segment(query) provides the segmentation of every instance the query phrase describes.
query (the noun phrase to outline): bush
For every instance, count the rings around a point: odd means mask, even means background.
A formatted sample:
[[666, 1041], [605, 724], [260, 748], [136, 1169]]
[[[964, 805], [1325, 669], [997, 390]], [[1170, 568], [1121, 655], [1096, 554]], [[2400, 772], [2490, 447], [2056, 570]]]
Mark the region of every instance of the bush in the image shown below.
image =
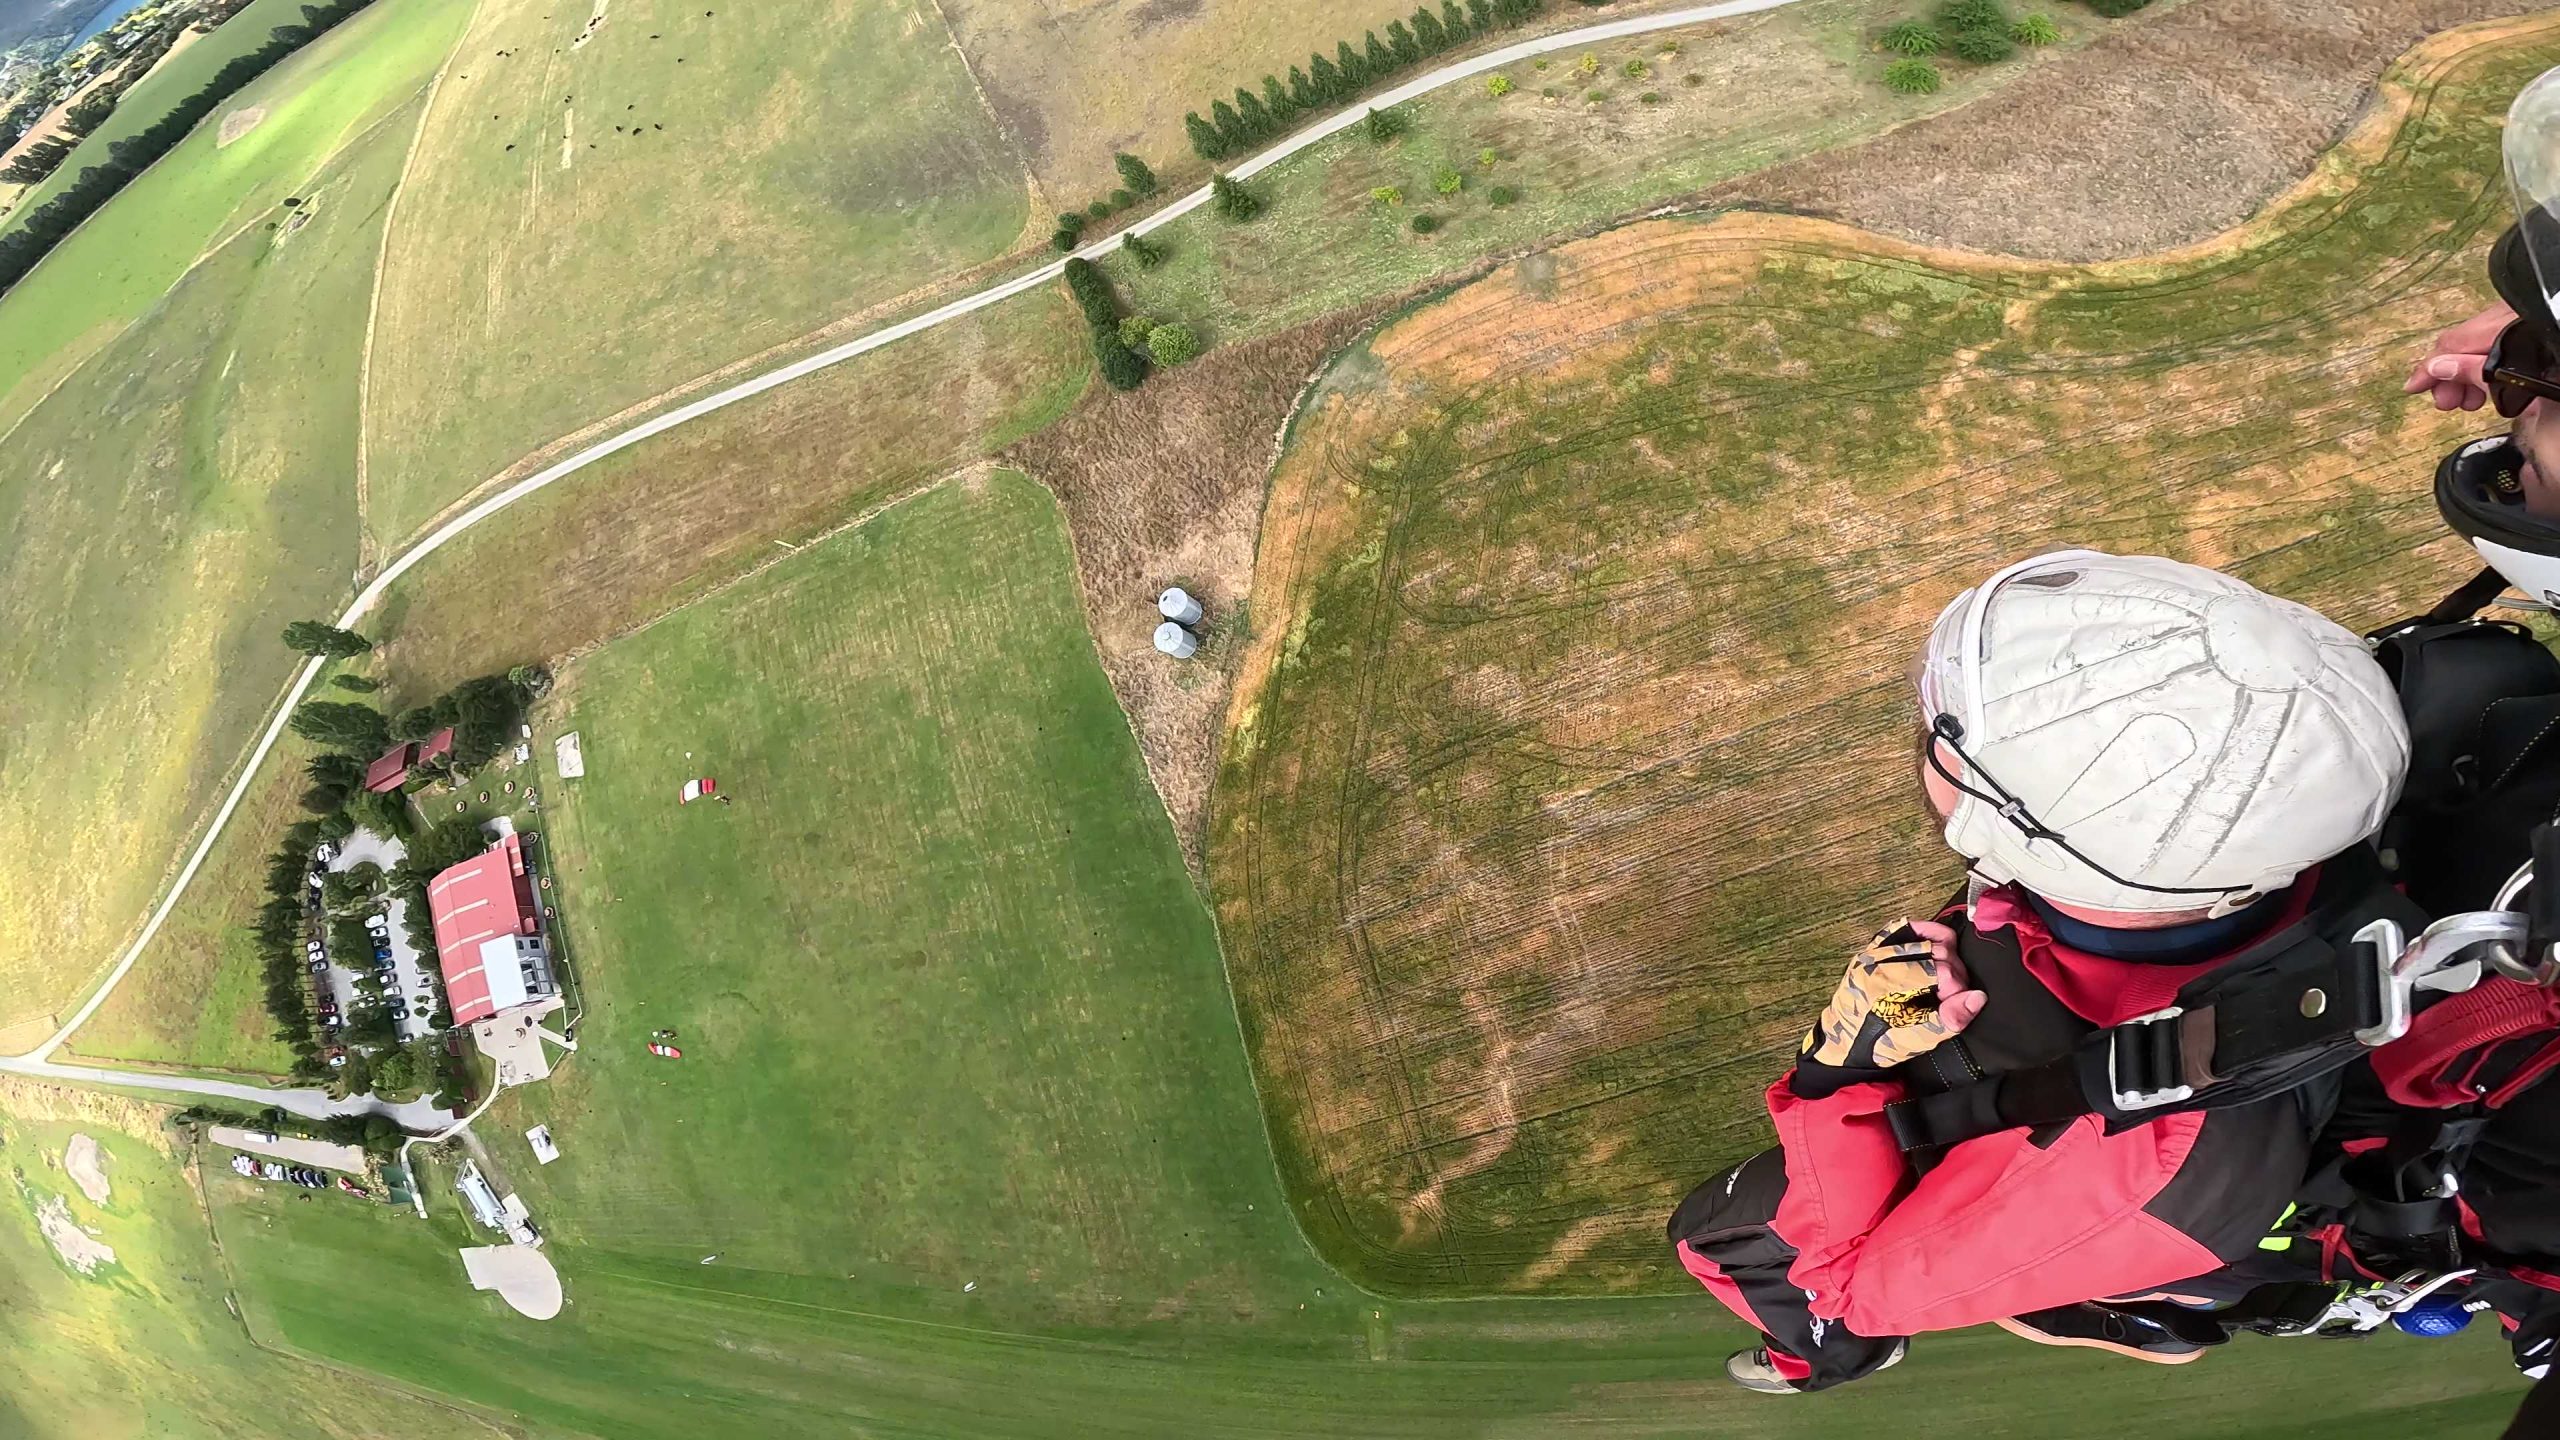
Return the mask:
[[1907, 21], [1889, 28], [1882, 37], [1883, 47], [1890, 51], [1909, 56], [1924, 56], [1936, 53], [1943, 48], [1944, 41], [1939, 32], [1931, 26], [1919, 21]]
[[1451, 195], [1459, 193], [1464, 187], [1465, 182], [1463, 174], [1452, 167], [1443, 167], [1436, 175], [1433, 182], [1435, 192], [1442, 195]]
[[1147, 362], [1138, 352], [1121, 343], [1114, 328], [1097, 325], [1092, 332], [1094, 353], [1102, 376], [1113, 389], [1124, 391], [1133, 390], [1143, 383], [1147, 374]]
[[1097, 221], [1106, 219], [1113, 213], [1109, 203], [1103, 200], [1096, 200], [1088, 204], [1084, 213], [1090, 220]]
[[1409, 127], [1409, 120], [1400, 110], [1392, 108], [1383, 111], [1372, 108], [1363, 123], [1364, 134], [1373, 142], [1384, 143], [1404, 133]]
[[2058, 29], [2050, 16], [2039, 12], [2022, 17], [2010, 27], [2010, 37], [2019, 44], [2029, 46], [2042, 46], [2054, 43], [2060, 39]]
[[1403, 195], [1399, 187], [1391, 186], [1380, 186], [1371, 190], [1371, 199], [1388, 206], [1400, 206], [1403, 202]]
[[2016, 47], [2004, 29], [1976, 29], [1958, 33], [1952, 44], [1952, 51], [1959, 58], [1972, 63], [1983, 64], [1996, 63], [2013, 57]]
[[1491, 188], [1487, 198], [1493, 206], [1506, 206], [1517, 200], [1517, 192], [1510, 186], [1497, 185]]
[[1076, 249], [1080, 242], [1080, 237], [1076, 232], [1064, 229], [1059, 229], [1053, 232], [1051, 243], [1054, 249], [1060, 253], [1069, 253]]
[[1596, 74], [1601, 66], [1596, 54], [1585, 53], [1577, 60], [1575, 68], [1581, 74], [1587, 76]]
[[1152, 195], [1158, 187], [1159, 181], [1150, 168], [1139, 158], [1124, 152], [1114, 152], [1115, 167], [1129, 190], [1139, 196]]
[[1148, 241], [1133, 231], [1124, 235], [1121, 247], [1141, 269], [1153, 268], [1164, 260], [1166, 253], [1161, 243]]
[[1987, 28], [2005, 29], [2011, 19], [1998, 0], [1947, 0], [1937, 11], [1938, 20], [1947, 30], [1957, 32]]
[[1593, 88], [1586, 91], [1583, 98], [1588, 102], [1596, 104], [1605, 101], [1609, 93], [1603, 88]]
[[1177, 322], [1154, 327], [1146, 339], [1147, 352], [1157, 366], [1168, 367], [1182, 364], [1196, 357], [1201, 351], [1201, 344], [1195, 332], [1188, 326]]
[[1087, 217], [1083, 212], [1069, 211], [1059, 214], [1054, 227], [1059, 231], [1073, 235], [1080, 235], [1087, 223]]
[[1486, 147], [1479, 150], [1477, 157], [1477, 162], [1480, 167], [1489, 170], [1493, 168], [1498, 164], [1500, 157], [1497, 151], [1491, 147]]
[[1426, 235], [1434, 232], [1439, 226], [1438, 217], [1429, 213], [1415, 214], [1409, 223], [1413, 233]]
[[1498, 98], [1511, 93], [1515, 87], [1511, 79], [1506, 75], [1497, 73], [1488, 78], [1486, 85], [1487, 92], [1490, 96]]
[[1882, 77], [1886, 86], [1897, 93], [1916, 95], [1936, 93], [1943, 85], [1943, 76], [1936, 66], [1924, 60], [1906, 57], [1887, 66]]
[[1117, 333], [1122, 344], [1134, 348], [1146, 345], [1151, 331], [1155, 328], [1154, 322], [1144, 315], [1129, 315], [1119, 322]]
[[360, 693], [366, 693], [380, 690], [382, 682], [371, 677], [357, 674], [340, 674], [333, 677], [332, 683], [339, 688]]
[[1681, 82], [1684, 86], [1693, 88], [1703, 84], [1704, 77], [1696, 72], [1685, 73], [1681, 78]]
[[2085, 0], [2091, 10], [2106, 18], [2120, 18], [2146, 7], [2150, 0]]
[[1650, 73], [1647, 63], [1640, 58], [1627, 60], [1622, 68], [1622, 73], [1629, 79], [1643, 79]]
[[1135, 203], [1136, 196], [1126, 187], [1112, 189], [1108, 197], [1109, 208], [1114, 211], [1123, 210]]
[[1062, 278], [1089, 326], [1117, 330], [1120, 316], [1118, 302], [1107, 280], [1090, 261], [1079, 258], [1068, 261], [1063, 268]]
[[1638, 97], [1639, 103], [1648, 106], [1659, 104], [1663, 97], [1657, 92], [1647, 91], [1641, 93]]

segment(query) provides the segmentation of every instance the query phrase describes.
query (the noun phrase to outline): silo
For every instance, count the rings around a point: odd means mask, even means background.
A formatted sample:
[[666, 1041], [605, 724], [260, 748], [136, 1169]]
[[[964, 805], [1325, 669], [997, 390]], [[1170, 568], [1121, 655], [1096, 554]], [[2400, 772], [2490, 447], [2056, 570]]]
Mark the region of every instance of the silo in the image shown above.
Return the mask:
[[1167, 619], [1187, 627], [1197, 625], [1204, 613], [1199, 602], [1179, 586], [1164, 591], [1159, 602], [1160, 613]]
[[1161, 652], [1176, 659], [1188, 659], [1194, 655], [1198, 647], [1197, 638], [1180, 624], [1168, 620], [1155, 629], [1153, 640], [1155, 648]]

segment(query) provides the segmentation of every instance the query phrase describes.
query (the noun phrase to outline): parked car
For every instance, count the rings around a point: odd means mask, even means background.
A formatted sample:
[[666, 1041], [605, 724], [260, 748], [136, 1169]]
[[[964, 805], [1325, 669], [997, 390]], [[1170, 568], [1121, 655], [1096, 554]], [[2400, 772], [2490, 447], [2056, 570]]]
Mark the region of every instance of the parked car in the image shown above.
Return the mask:
[[248, 1155], [235, 1153], [231, 1158], [231, 1168], [238, 1174], [244, 1177], [255, 1178], [255, 1163]]
[[328, 1029], [336, 1029], [341, 1027], [341, 1020], [336, 1014], [326, 1014], [321, 1017], [321, 1024]]
[[325, 960], [315, 958], [309, 962], [309, 972], [315, 975], [324, 975], [328, 967]]
[[260, 1178], [271, 1180], [283, 1179], [285, 1167], [279, 1163], [270, 1161], [258, 1162], [257, 1167]]
[[331, 1068], [344, 1068], [347, 1062], [347, 1055], [342, 1051], [328, 1055], [325, 1063]]
[[367, 929], [378, 934], [387, 933], [389, 926], [387, 916], [378, 913], [366, 916], [364, 923]]
[[341, 1176], [336, 1179], [335, 1183], [338, 1188], [348, 1194], [360, 1197], [366, 1197], [369, 1193], [365, 1188], [346, 1177]]

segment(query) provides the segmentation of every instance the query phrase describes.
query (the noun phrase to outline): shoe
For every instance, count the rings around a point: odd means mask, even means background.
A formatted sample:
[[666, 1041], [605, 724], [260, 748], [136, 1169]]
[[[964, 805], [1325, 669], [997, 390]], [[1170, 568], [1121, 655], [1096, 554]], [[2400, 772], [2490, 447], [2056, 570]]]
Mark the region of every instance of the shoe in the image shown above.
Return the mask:
[[2187, 1363], [2201, 1357], [2214, 1342], [2177, 1333], [2155, 1319], [2087, 1302], [2000, 1319], [1993, 1322], [2009, 1332], [2036, 1343], [2060, 1347], [2100, 1349], [2150, 1363], [2170, 1365]]
[[[1762, 1394], [1789, 1395], [1805, 1393], [1777, 1371], [1765, 1346], [1737, 1352], [1728, 1358], [1725, 1368], [1729, 1379], [1743, 1388]], [[1874, 1369], [1880, 1371], [1899, 1363], [1908, 1351], [1908, 1341], [1897, 1341], [1891, 1353]]]

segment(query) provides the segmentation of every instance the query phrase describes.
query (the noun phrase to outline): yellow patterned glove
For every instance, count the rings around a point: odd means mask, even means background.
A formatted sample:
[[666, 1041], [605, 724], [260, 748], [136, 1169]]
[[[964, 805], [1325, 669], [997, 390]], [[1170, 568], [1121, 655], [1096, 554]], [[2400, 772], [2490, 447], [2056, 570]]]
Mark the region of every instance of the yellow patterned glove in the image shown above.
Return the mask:
[[[1985, 996], [1967, 988], [1964, 969], [1953, 953], [1954, 932], [1940, 923], [1905, 921], [1878, 933], [1851, 962], [1820, 1019], [1803, 1041], [1799, 1063], [1837, 1072], [1859, 1072], [1865, 1079], [1924, 1055], [1947, 1038], [1961, 1032], [1981, 1010]], [[1852, 1081], [1849, 1076], [1831, 1076], [1829, 1088]]]

